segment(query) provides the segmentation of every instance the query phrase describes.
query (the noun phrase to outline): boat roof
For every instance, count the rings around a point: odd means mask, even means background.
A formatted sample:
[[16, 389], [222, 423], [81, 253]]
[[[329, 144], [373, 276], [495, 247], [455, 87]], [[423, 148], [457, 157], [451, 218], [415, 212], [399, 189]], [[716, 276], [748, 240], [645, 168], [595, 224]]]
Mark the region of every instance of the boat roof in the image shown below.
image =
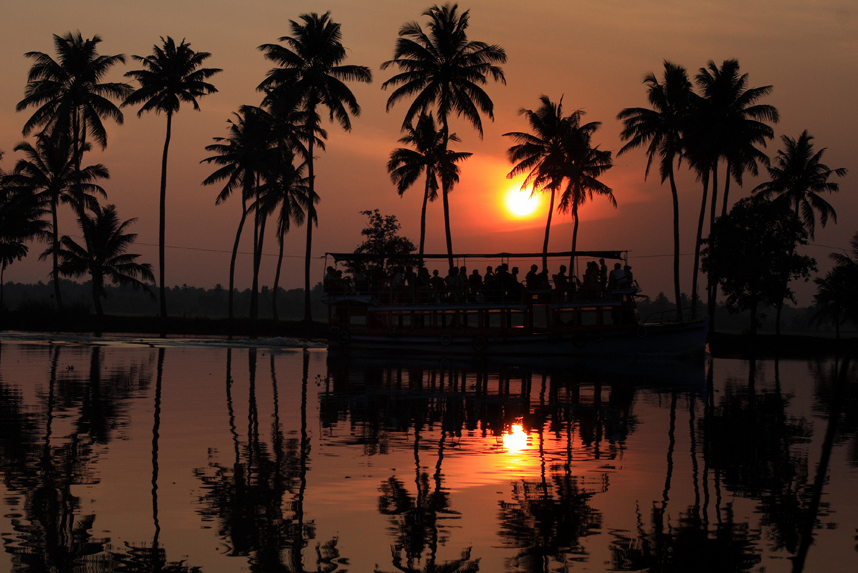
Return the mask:
[[[416, 259], [420, 257], [417, 253], [405, 256], [401, 255], [384, 255], [364, 253], [335, 253], [329, 252], [324, 254], [333, 258], [335, 262], [350, 261], [365, 261], [395, 259]], [[622, 251], [565, 251], [544, 253], [548, 258], [565, 257], [581, 257], [626, 260], [628, 251]], [[451, 258], [458, 259], [504, 259], [539, 258], [543, 257], [543, 252], [531, 253], [520, 253], [499, 252], [495, 253], [453, 253]], [[422, 259], [448, 259], [448, 254], [444, 253], [422, 254]]]

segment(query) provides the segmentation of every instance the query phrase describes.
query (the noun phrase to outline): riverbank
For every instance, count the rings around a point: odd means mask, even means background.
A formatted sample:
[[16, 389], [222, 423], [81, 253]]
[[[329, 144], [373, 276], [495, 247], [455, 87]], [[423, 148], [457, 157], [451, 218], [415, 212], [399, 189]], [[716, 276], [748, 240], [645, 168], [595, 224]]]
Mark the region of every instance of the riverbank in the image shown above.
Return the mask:
[[[99, 321], [95, 315], [72, 311], [61, 314], [24, 313], [12, 311], [0, 315], [0, 331], [11, 331], [35, 333], [64, 333], [90, 335], [99, 332], [105, 335], [122, 334], [157, 336], [161, 333], [161, 322], [158, 316], [128, 316], [106, 315]], [[213, 337], [268, 338], [285, 337], [312, 340], [322, 340], [326, 339], [327, 325], [321, 322], [287, 321], [282, 320], [237, 318], [232, 321], [225, 318], [188, 317], [168, 317], [165, 332], [168, 337], [198, 337], [202, 336]]]

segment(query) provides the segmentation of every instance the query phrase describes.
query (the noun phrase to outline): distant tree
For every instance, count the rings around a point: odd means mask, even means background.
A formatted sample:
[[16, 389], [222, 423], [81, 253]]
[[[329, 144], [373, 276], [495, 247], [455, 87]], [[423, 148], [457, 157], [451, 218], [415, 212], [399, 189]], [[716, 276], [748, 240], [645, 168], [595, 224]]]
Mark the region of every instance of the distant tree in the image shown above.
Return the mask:
[[368, 217], [368, 224], [360, 233], [365, 239], [354, 251], [354, 255], [369, 255], [363, 267], [365, 271], [379, 270], [388, 275], [390, 265], [410, 263], [414, 258], [413, 254], [416, 249], [412, 241], [399, 234], [401, 227], [395, 215], [382, 215], [379, 209], [361, 211], [361, 214]]
[[[372, 74], [368, 66], [344, 65], [347, 53], [342, 43], [342, 34], [340, 24], [330, 20], [330, 11], [323, 14], [311, 13], [300, 15], [300, 22], [290, 21], [292, 35], [279, 38], [286, 45], [264, 44], [258, 48], [264, 52], [265, 58], [276, 63], [278, 67], [271, 69], [258, 88], [266, 92], [265, 103], [275, 105], [281, 110], [297, 109], [306, 113], [304, 134], [307, 145], [305, 157], [308, 171], [308, 184], [311, 197], [315, 195], [314, 149], [320, 120], [318, 109], [322, 107], [328, 108], [330, 120], [337, 122], [346, 132], [351, 130], [350, 115], [359, 116], [361, 109], [354, 95], [345, 83], [346, 81], [371, 82]], [[313, 225], [308, 222], [305, 261], [305, 297], [304, 320], [308, 322], [312, 321], [310, 290], [310, 264]], [[311, 220], [315, 222], [315, 211]]]
[[823, 277], [817, 277], [814, 281], [817, 286], [817, 292], [814, 296], [814, 302], [815, 312], [811, 320], [818, 324], [829, 322], [835, 326], [836, 338], [840, 339], [840, 326], [848, 321], [858, 327], [858, 301], [855, 294], [858, 283], [858, 233], [854, 233], [850, 243], [851, 254], [832, 253], [831, 257], [837, 264]]
[[115, 205], [108, 205], [102, 208], [97, 207], [87, 224], [91, 229], [91, 240], [88, 246], [80, 245], [68, 236], [63, 236], [61, 243], [60, 257], [62, 261], [60, 268], [61, 274], [72, 277], [80, 277], [87, 273], [91, 275], [93, 300], [97, 316], [103, 317], [102, 298], [106, 297], [105, 280], [120, 286], [126, 285], [143, 289], [150, 293], [149, 284], [154, 284], [154, 277], [150, 263], [136, 262], [140, 255], [126, 252], [136, 238], [136, 234], [125, 232], [137, 219], [130, 219], [120, 223]]
[[[455, 152], [444, 147], [443, 133], [437, 129], [432, 113], [424, 113], [418, 118], [415, 126], [408, 125], [404, 129], [406, 135], [399, 139], [400, 143], [410, 145], [413, 149], [406, 147], [398, 148], [391, 152], [387, 167], [391, 180], [396, 186], [400, 196], [415, 183], [418, 178], [425, 173], [425, 182], [421, 213], [419, 255], [421, 261], [424, 253], [427, 203], [436, 199], [440, 179], [442, 187], [445, 178], [452, 179], [450, 186], [459, 181], [459, 169], [457, 164], [471, 156], [469, 152]], [[450, 134], [447, 140], [457, 142], [461, 141], [456, 134]]]
[[201, 68], [202, 63], [212, 55], [207, 52], [195, 52], [184, 39], [177, 45], [170, 36], [161, 39], [162, 45], [153, 46], [153, 55], [131, 57], [142, 64], [142, 69], [129, 71], [125, 76], [136, 80], [140, 87], [126, 97], [123, 106], [143, 104], [138, 112], [139, 117], [145, 112], [165, 113], [167, 118], [166, 135], [162, 154], [159, 207], [159, 260], [161, 335], [165, 336], [167, 313], [165, 282], [165, 239], [167, 162], [172, 126], [172, 116], [179, 111], [181, 103], [190, 103], [196, 111], [200, 109], [197, 98], [217, 92], [216, 88], [206, 80], [222, 70], [215, 68]]
[[46, 209], [36, 193], [31, 188], [15, 186], [10, 178], [0, 171], [0, 311], [4, 310], [4, 276], [6, 268], [14, 262], [22, 259], [28, 252], [27, 242], [35, 238], [41, 239], [48, 236], [49, 223], [41, 219]]
[[[395, 88], [387, 100], [388, 111], [397, 101], [415, 96], [405, 115], [402, 126], [404, 130], [420, 115], [435, 109], [441, 125], [443, 150], [447, 151], [450, 138], [449, 118], [452, 113], [463, 116], [483, 135], [481, 112], [493, 120], [493, 102], [483, 89], [489, 77], [506, 84], [504, 73], [498, 65], [506, 62], [506, 54], [502, 47], [468, 39], [469, 11], [458, 13], [458, 4], [446, 4], [442, 6], [434, 5], [422, 14], [430, 19], [425, 32], [418, 22], [408, 22], [400, 28], [392, 59], [382, 63], [381, 70], [395, 65], [400, 72], [382, 84], [382, 89]], [[442, 184], [442, 198], [444, 207], [446, 239], [449, 265], [453, 266], [448, 196], [454, 182], [450, 179], [449, 186]]]
[[704, 272], [715, 274], [725, 295], [727, 308], [732, 312], [750, 311], [750, 333], [755, 337], [758, 327], [758, 310], [761, 305], [776, 305], [787, 299], [795, 302], [793, 291], [789, 287], [789, 281], [798, 279], [808, 280], [811, 271], [815, 270], [815, 259], [795, 253], [796, 245], [806, 244], [806, 231], [796, 216], [783, 204], [752, 197], [738, 201], [728, 214], [717, 220], [701, 254]]
[[627, 143], [617, 152], [618, 156], [632, 149], [646, 146], [647, 160], [645, 178], [649, 172], [653, 159], [659, 157], [661, 182], [669, 181], [672, 195], [674, 255], [673, 259], [674, 297], [678, 313], [682, 313], [679, 264], [680, 252], [678, 193], [675, 180], [674, 163], [678, 164], [683, 157], [684, 145], [683, 137], [694, 97], [691, 84], [684, 68], [665, 60], [664, 65], [664, 79], [660, 82], [653, 72], [644, 78], [648, 99], [652, 108], [626, 108], [616, 117], [624, 122], [624, 128], [620, 135]]

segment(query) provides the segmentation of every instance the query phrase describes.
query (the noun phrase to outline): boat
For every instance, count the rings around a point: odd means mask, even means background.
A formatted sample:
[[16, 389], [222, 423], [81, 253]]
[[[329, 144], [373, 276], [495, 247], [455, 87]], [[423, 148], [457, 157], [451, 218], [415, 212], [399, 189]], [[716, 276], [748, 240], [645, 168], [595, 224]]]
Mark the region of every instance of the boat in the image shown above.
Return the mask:
[[[483, 355], [487, 356], [657, 358], [702, 358], [706, 350], [708, 319], [667, 313], [641, 319], [636, 303], [640, 290], [636, 283], [611, 285], [607, 288], [579, 287], [573, 280], [570, 288], [561, 289], [549, 283], [545, 288], [525, 288], [516, 280], [507, 282], [514, 287], [474, 292], [467, 289], [443, 295], [435, 291], [415, 288], [400, 276], [374, 282], [365, 278], [362, 269], [369, 265], [402, 270], [409, 262], [416, 263], [416, 255], [399, 261], [374, 255], [349, 253], [326, 253], [327, 270], [323, 300], [328, 309], [328, 345], [330, 350], [352, 352], [376, 352], [401, 355], [440, 354], [454, 356]], [[505, 253], [453, 255], [457, 264], [471, 264], [475, 261], [501, 261], [499, 268], [508, 269], [510, 261], [541, 260], [542, 253]], [[628, 262], [628, 251], [549, 252], [548, 257], [572, 260], [585, 258]], [[423, 254], [424, 263], [435, 259], [447, 261], [447, 254]]]

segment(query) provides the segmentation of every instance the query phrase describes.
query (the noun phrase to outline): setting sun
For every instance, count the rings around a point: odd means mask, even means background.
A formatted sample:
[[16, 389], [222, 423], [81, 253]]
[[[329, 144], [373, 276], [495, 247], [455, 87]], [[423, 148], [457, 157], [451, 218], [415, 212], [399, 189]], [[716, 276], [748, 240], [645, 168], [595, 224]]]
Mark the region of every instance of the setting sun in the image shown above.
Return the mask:
[[531, 196], [530, 191], [522, 190], [517, 185], [510, 188], [507, 192], [504, 198], [505, 208], [510, 215], [515, 218], [526, 218], [534, 215], [541, 203], [541, 197], [538, 195]]

